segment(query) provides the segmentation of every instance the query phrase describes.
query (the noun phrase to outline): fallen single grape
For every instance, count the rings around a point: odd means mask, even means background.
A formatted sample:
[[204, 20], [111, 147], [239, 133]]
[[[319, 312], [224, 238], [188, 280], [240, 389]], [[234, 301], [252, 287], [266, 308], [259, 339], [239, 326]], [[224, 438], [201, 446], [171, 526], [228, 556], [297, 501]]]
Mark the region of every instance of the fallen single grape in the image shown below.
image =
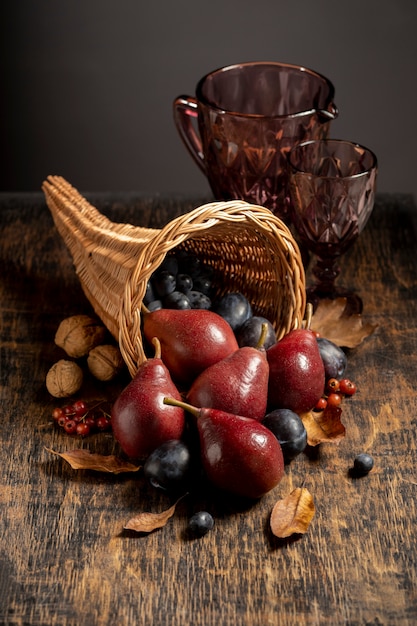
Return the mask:
[[205, 511], [199, 511], [192, 516], [189, 521], [188, 526], [189, 531], [195, 535], [201, 537], [208, 533], [214, 526], [214, 520], [211, 514]]
[[371, 455], [367, 453], [360, 453], [355, 457], [353, 467], [354, 474], [358, 476], [363, 476], [369, 473], [372, 469], [374, 465], [374, 461]]

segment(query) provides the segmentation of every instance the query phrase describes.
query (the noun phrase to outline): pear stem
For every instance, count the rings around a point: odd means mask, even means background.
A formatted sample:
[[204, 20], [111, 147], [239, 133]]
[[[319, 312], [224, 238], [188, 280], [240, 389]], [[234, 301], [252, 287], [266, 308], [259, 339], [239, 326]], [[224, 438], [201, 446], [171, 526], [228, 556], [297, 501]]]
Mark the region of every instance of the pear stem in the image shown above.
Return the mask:
[[312, 303], [308, 302], [306, 306], [306, 317], [305, 328], [308, 330], [310, 330], [313, 312], [313, 307]]
[[159, 340], [157, 337], [153, 337], [152, 342], [153, 345], [155, 349], [154, 358], [161, 359], [161, 345]]
[[142, 301], [141, 304], [141, 313], [145, 315], [150, 313], [149, 309], [146, 306]]
[[182, 401], [180, 401], [170, 397], [164, 397], [163, 403], [168, 405], [175, 406], [179, 407], [190, 413], [195, 417], [198, 418], [200, 414], [200, 409]]
[[261, 333], [258, 341], [256, 345], [256, 347], [259, 351], [264, 345], [266, 338], [268, 330], [268, 326], [264, 321], [261, 326]]

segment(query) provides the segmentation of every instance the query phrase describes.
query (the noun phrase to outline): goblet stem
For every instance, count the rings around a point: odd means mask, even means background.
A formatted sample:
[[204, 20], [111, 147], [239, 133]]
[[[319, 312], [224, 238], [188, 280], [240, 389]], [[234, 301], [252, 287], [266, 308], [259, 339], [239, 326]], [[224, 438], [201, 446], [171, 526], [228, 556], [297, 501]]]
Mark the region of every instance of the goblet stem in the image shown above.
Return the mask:
[[335, 282], [340, 273], [340, 267], [338, 264], [338, 259], [337, 255], [332, 257], [322, 258], [318, 257], [315, 265], [313, 269], [313, 273], [317, 280], [314, 290], [316, 294], [325, 297], [330, 297], [334, 296], [337, 290], [335, 286]]
[[361, 298], [353, 292], [342, 287], [338, 287], [335, 283], [340, 273], [340, 267], [338, 264], [338, 255], [326, 258], [325, 259], [318, 257], [315, 265], [312, 271], [317, 280], [314, 286], [307, 290], [307, 300], [313, 304], [314, 311], [322, 299], [334, 299], [342, 296], [346, 300], [345, 314], [358, 314], [362, 313], [363, 305]]

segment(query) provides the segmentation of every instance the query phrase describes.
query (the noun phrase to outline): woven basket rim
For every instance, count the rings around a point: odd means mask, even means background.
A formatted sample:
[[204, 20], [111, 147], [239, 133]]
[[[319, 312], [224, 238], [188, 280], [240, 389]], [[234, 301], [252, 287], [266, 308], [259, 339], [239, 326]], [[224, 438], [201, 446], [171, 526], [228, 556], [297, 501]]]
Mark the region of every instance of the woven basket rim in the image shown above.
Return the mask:
[[240, 286], [268, 314], [277, 331], [277, 337], [302, 324], [306, 304], [305, 273], [299, 248], [288, 227], [267, 208], [240, 200], [208, 202], [174, 218], [159, 229], [134, 226], [130, 224], [112, 222], [92, 205], [69, 183], [61, 177], [49, 176], [42, 187], [55, 224], [69, 249], [84, 292], [96, 312], [117, 340], [130, 373], [134, 375], [139, 364], [146, 358], [141, 331], [141, 307], [148, 279], [169, 252], [177, 248], [198, 251], [233, 287]]
[[[296, 282], [299, 287], [292, 290], [292, 295], [296, 312], [292, 321], [294, 327], [301, 327], [306, 302], [304, 270], [299, 249], [288, 226], [268, 209], [259, 205], [254, 205], [242, 200], [208, 202], [175, 218], [155, 233], [148, 245], [147, 252], [150, 257], [153, 250], [158, 260], [158, 266], [169, 252], [190, 239], [207, 236], [208, 232], [220, 224], [245, 225], [251, 224], [254, 232], [257, 226], [260, 234], [269, 228], [269, 235], [280, 241], [280, 251], [285, 263], [287, 253], [298, 272]], [[126, 286], [119, 315], [119, 341], [125, 361], [129, 364], [129, 370], [135, 371], [135, 355], [139, 351], [141, 360], [147, 357], [142, 346], [131, 342], [131, 336], [138, 337], [141, 326], [141, 310], [139, 303], [143, 298], [146, 280], [150, 278], [155, 268], [151, 264], [144, 270], [142, 257], [139, 257]], [[138, 297], [138, 305], [132, 311], [132, 303], [137, 286], [142, 281], [143, 285]], [[285, 270], [291, 271], [289, 262]]]

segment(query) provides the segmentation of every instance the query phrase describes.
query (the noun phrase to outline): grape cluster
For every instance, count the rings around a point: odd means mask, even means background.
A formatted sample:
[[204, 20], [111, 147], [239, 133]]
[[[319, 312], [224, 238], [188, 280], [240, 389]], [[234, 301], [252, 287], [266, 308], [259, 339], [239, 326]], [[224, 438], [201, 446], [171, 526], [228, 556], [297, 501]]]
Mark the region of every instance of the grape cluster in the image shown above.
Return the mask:
[[240, 347], [247, 346], [256, 347], [261, 333], [261, 324], [267, 324], [267, 333], [264, 343], [264, 348], [268, 349], [277, 341], [274, 328], [270, 321], [263, 317], [254, 315], [251, 305], [246, 297], [241, 292], [231, 292], [217, 298], [214, 297], [213, 268], [201, 260], [198, 256], [179, 251], [177, 253], [167, 255], [158, 268], [151, 276], [147, 284], [143, 302], [149, 311], [154, 311], [162, 308], [175, 309], [203, 309], [212, 310], [225, 319], [233, 329]]
[[210, 309], [212, 305], [212, 287], [213, 271], [211, 267], [202, 261], [196, 256], [184, 253], [167, 255], [157, 270], [153, 273], [148, 282], [146, 291], [143, 301], [146, 307], [151, 311], [163, 308], [178, 309]]
[[101, 402], [90, 406], [82, 400], [78, 400], [71, 404], [68, 404], [62, 407], [55, 407], [52, 412], [52, 417], [55, 423], [60, 427], [64, 429], [67, 434], [78, 435], [83, 437], [96, 432], [102, 432], [111, 430], [111, 420], [109, 411], [106, 403]]

